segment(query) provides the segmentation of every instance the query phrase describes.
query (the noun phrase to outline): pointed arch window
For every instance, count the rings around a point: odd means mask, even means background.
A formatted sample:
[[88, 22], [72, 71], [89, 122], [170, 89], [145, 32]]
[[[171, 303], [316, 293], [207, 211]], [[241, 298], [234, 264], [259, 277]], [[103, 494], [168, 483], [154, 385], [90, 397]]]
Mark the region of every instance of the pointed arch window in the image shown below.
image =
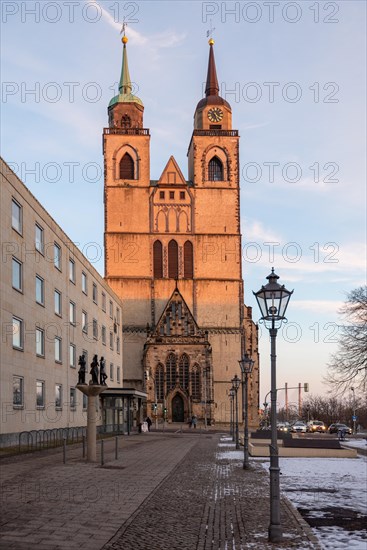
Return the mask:
[[193, 367], [191, 374], [191, 387], [192, 399], [195, 400], [200, 400], [200, 369], [199, 365], [195, 364]]
[[121, 128], [126, 129], [131, 128], [131, 119], [128, 115], [124, 115], [121, 120]]
[[189, 388], [189, 358], [187, 354], [183, 354], [180, 358], [179, 363], [179, 377], [180, 385], [184, 390], [188, 390]]
[[124, 156], [122, 158], [120, 162], [120, 179], [125, 179], [123, 180], [130, 179], [134, 179], [134, 162], [132, 158], [129, 153], [126, 152]]
[[168, 391], [175, 387], [176, 383], [177, 373], [176, 365], [177, 366], [176, 356], [172, 353], [168, 355], [166, 362], [166, 373], [167, 391]]
[[163, 250], [162, 243], [158, 240], [154, 242], [153, 249], [153, 274], [154, 278], [163, 278]]
[[208, 180], [211, 181], [223, 181], [223, 165], [220, 159], [216, 156], [215, 156], [209, 161], [208, 170]]
[[168, 274], [169, 278], [178, 279], [178, 245], [176, 241], [175, 240], [171, 240], [168, 245]]
[[184, 245], [184, 278], [193, 278], [193, 246], [191, 242], [190, 241], [186, 241]]
[[162, 401], [164, 398], [164, 366], [160, 363], [159, 363], [156, 368], [155, 378], [156, 390], [156, 396], [157, 400]]

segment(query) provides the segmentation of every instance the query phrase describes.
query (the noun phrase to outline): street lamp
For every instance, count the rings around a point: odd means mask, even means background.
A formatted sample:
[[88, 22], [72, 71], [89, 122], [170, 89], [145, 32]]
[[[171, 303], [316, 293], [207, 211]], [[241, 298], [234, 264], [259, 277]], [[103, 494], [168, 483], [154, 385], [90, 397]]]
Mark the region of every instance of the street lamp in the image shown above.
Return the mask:
[[251, 359], [247, 353], [239, 362], [242, 378], [242, 383], [243, 397], [242, 401], [243, 405], [244, 429], [244, 454], [243, 469], [248, 469], [249, 467], [248, 431], [248, 377], [252, 372], [254, 364], [254, 360]]
[[254, 294], [258, 303], [262, 315], [261, 319], [269, 330], [271, 342], [271, 433], [270, 456], [270, 522], [268, 532], [269, 542], [280, 542], [282, 539], [282, 531], [280, 523], [280, 473], [277, 440], [277, 425], [276, 420], [277, 416], [276, 405], [276, 341], [277, 331], [285, 317], [286, 310], [293, 291], [289, 291], [282, 285], [277, 282], [279, 278], [274, 272], [274, 268], [272, 268], [272, 272], [267, 278], [269, 282]]
[[356, 410], [355, 393], [355, 389], [356, 388], [352, 387], [350, 389], [353, 393], [353, 418], [352, 416], [353, 424], [353, 433], [355, 436], [356, 432]]
[[235, 434], [234, 425], [234, 398], [235, 392], [232, 387], [229, 391], [230, 403], [230, 434], [232, 437], [232, 441], [234, 441]]
[[236, 374], [232, 380], [231, 379], [232, 385], [232, 389], [234, 390], [235, 394], [235, 435], [236, 449], [240, 449], [239, 442], [238, 420], [238, 390], [240, 386], [241, 382], [240, 378]]

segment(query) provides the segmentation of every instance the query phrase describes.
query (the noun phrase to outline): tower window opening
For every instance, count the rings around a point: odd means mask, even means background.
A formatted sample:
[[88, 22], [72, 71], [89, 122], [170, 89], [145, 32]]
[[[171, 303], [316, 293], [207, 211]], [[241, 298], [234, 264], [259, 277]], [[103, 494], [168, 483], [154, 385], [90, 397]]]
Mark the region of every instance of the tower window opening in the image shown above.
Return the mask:
[[153, 264], [154, 278], [163, 278], [163, 250], [162, 243], [158, 240], [154, 242], [153, 249]]
[[134, 162], [132, 158], [129, 153], [125, 153], [120, 162], [120, 179], [124, 180], [129, 179], [133, 180], [134, 178]]
[[121, 120], [121, 128], [126, 129], [131, 128], [131, 119], [128, 115], [124, 115]]
[[208, 170], [208, 180], [211, 181], [223, 181], [223, 165], [220, 159], [216, 156], [215, 156], [209, 161]]
[[168, 245], [168, 272], [169, 278], [177, 279], [178, 277], [178, 245], [176, 241], [175, 240], [171, 240]]
[[191, 242], [190, 241], [186, 241], [184, 245], [184, 278], [193, 278], [193, 246]]

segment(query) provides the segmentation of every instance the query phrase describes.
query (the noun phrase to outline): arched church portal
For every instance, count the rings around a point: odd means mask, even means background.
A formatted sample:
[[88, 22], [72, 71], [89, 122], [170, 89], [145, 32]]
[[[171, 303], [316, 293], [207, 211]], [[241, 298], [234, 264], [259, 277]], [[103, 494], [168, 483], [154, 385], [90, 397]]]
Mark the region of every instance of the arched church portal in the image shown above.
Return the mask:
[[172, 400], [172, 422], [184, 422], [184, 402], [183, 397], [179, 394], [175, 394], [175, 395]]

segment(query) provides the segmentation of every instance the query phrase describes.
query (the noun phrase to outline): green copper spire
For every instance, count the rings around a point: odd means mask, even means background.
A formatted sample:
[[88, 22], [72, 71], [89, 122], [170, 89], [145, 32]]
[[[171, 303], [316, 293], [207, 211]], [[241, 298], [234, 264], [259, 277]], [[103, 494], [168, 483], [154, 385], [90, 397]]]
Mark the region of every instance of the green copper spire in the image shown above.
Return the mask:
[[116, 96], [110, 101], [109, 106], [110, 107], [118, 103], [136, 103], [143, 106], [142, 101], [136, 96], [132, 95], [132, 85], [129, 71], [126, 45], [129, 39], [124, 35], [122, 38], [123, 47], [122, 66], [121, 75], [119, 85], [119, 95]]

